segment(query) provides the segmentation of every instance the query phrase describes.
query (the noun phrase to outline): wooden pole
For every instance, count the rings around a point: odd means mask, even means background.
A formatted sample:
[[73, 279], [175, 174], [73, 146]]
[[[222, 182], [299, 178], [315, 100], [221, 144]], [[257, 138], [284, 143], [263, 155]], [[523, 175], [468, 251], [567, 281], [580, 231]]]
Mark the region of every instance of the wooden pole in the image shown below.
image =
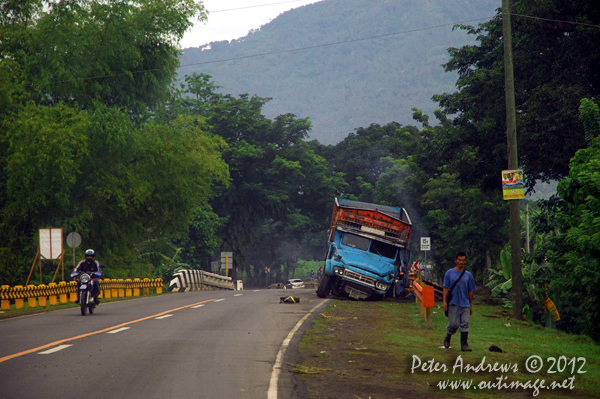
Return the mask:
[[31, 268], [30, 271], [29, 275], [27, 279], [27, 281], [25, 285], [26, 286], [28, 285], [33, 271], [36, 263], [38, 259], [40, 253], [39, 249], [38, 251], [35, 258]]
[[[509, 0], [502, 0], [502, 9], [504, 52], [505, 84], [506, 117], [507, 125], [508, 169], [518, 169], [516, 125], [514, 81], [510, 5]], [[520, 320], [522, 319], [522, 277], [521, 254], [521, 234], [519, 200], [509, 200], [510, 216], [510, 233], [511, 255], [512, 283], [512, 309], [513, 318]]]

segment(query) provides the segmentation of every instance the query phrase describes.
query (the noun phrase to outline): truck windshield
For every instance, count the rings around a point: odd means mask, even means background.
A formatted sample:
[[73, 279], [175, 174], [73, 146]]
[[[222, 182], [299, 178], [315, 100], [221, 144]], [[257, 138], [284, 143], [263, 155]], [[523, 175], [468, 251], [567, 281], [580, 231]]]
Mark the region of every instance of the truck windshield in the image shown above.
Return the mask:
[[387, 258], [395, 259], [397, 251], [397, 247], [380, 241], [372, 240], [370, 245], [369, 252], [374, 253]]
[[368, 251], [370, 239], [349, 233], [345, 233], [342, 240], [342, 244], [348, 246], [361, 250]]
[[371, 240], [367, 238], [353, 234], [349, 233], [345, 233], [342, 239], [342, 244], [348, 246], [361, 250], [370, 252], [391, 259], [395, 259], [397, 252], [397, 247], [386, 243], [375, 240]]

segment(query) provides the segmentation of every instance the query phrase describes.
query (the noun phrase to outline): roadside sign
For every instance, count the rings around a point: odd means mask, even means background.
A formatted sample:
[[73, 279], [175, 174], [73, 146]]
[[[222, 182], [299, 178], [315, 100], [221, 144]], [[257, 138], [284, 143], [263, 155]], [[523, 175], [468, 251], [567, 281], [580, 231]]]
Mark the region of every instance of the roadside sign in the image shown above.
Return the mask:
[[76, 232], [72, 232], [68, 234], [66, 238], [66, 242], [69, 247], [73, 248], [73, 265], [76, 265], [75, 250], [75, 248], [79, 247], [82, 241], [80, 234]]
[[503, 199], [508, 200], [521, 199], [525, 197], [523, 170], [502, 170], [502, 181]]
[[78, 248], [82, 241], [80, 234], [76, 232], [72, 232], [67, 235], [66, 240], [68, 246], [72, 248]]
[[270, 267], [266, 267], [265, 269], [265, 273], [268, 273], [266, 274], [270, 273]]
[[233, 252], [221, 252], [221, 270], [225, 269], [228, 273], [228, 269], [231, 267], [233, 260]]
[[430, 237], [421, 237], [420, 246], [421, 251], [429, 251], [431, 250], [430, 245]]
[[39, 241], [40, 255], [43, 259], [50, 260], [54, 260], [58, 259], [62, 256], [63, 250], [63, 233], [62, 228], [40, 228], [39, 231]]

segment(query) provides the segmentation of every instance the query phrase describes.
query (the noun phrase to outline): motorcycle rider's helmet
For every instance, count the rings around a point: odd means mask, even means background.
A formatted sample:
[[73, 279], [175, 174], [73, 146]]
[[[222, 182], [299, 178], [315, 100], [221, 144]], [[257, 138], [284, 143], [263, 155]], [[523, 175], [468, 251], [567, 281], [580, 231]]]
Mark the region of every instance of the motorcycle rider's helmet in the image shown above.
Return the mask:
[[86, 259], [88, 257], [94, 258], [95, 254], [95, 251], [93, 249], [89, 249], [85, 251], [85, 255]]

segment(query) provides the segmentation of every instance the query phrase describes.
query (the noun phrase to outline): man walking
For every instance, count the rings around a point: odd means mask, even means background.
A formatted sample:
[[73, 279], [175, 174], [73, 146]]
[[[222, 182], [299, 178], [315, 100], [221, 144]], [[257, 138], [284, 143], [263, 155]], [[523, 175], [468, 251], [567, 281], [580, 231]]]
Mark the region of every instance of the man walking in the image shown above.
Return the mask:
[[[447, 334], [444, 340], [444, 347], [449, 348], [451, 337], [460, 327], [461, 335], [461, 351], [472, 351], [468, 346], [468, 337], [470, 318], [473, 312], [473, 293], [476, 287], [475, 282], [471, 273], [465, 270], [466, 260], [466, 254], [460, 251], [455, 258], [455, 267], [447, 271], [444, 277], [443, 286], [443, 307], [448, 316]], [[451, 298], [447, 301], [449, 295]]]

